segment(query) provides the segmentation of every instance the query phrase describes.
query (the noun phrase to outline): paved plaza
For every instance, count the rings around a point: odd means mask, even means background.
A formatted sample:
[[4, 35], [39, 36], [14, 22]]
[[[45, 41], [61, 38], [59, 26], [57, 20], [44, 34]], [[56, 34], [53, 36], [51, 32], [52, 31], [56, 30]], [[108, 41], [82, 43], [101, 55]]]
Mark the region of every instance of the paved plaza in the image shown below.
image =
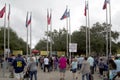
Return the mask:
[[[40, 69], [38, 67], [38, 80], [60, 80], [60, 76], [59, 71], [45, 72], [44, 72]], [[3, 79], [3, 72], [1, 68], [0, 70], [0, 80], [16, 80], [13, 78], [9, 78], [9, 72], [7, 71], [5, 72], [5, 76]], [[68, 71], [67, 69], [66, 74], [65, 80], [73, 80], [72, 75], [72, 71], [71, 73], [69, 69]], [[94, 72], [96, 73], [92, 76], [94, 76], [94, 80], [102, 80], [104, 79], [100, 78], [98, 72]], [[82, 80], [81, 75], [82, 74], [77, 74], [78, 78], [78, 80]]]

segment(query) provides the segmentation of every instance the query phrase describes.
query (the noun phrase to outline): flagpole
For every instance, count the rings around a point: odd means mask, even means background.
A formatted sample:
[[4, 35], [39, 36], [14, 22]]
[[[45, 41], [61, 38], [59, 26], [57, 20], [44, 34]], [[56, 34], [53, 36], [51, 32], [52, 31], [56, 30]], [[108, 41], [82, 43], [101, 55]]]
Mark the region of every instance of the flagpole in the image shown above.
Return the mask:
[[28, 58], [28, 16], [29, 12], [27, 12], [26, 23], [27, 34], [26, 47], [26, 52]]
[[89, 36], [88, 34], [89, 40], [89, 56], [91, 53], [91, 51], [90, 46], [91, 48], [90, 43], [90, 24], [89, 11], [89, 1], [88, 3], [88, 28]]
[[112, 28], [111, 21], [111, 1], [109, 0], [109, 22], [110, 26], [109, 24], [110, 30], [110, 57], [112, 55], [111, 50], [111, 26]]
[[[47, 23], [47, 55], [48, 53], [48, 21]], [[48, 17], [48, 8], [47, 10], [47, 17]], [[48, 19], [48, 18], [47, 18], [47, 19]]]
[[[70, 12], [70, 8], [69, 11], [69, 36], [70, 34], [69, 39], [69, 45], [71, 42], [71, 23]], [[70, 56], [69, 57], [71, 61], [71, 50], [70, 52]]]
[[[88, 56], [88, 50], [87, 39], [87, 15], [86, 15], [85, 19], [86, 17], [86, 56]], [[87, 3], [85, 0], [85, 8]], [[86, 13], [87, 14], [87, 11]]]
[[[8, 50], [10, 51], [10, 47], [9, 43], [10, 39], [10, 30], [9, 32], [10, 26], [10, 5], [9, 3], [9, 7], [8, 20]], [[10, 53], [10, 52], [8, 52], [8, 57]]]
[[5, 11], [4, 24], [4, 61], [5, 59], [5, 55], [6, 43], [6, 3], [5, 5]]
[[5, 55], [6, 43], [6, 3], [5, 6], [5, 10], [4, 23], [4, 57], [3, 70], [3, 77], [5, 77], [5, 69], [6, 65], [4, 64], [5, 62], [6, 55]]
[[[106, 34], [106, 56], [108, 56], [108, 17], [107, 13], [108, 15], [107, 8], [106, 6], [106, 29], [107, 27]], [[107, 4], [107, 3], [106, 2], [106, 4]]]
[[[30, 56], [32, 53], [32, 19], [31, 20], [30, 27]], [[32, 17], [32, 12], [30, 13], [30, 17], [31, 19]]]
[[[51, 39], [50, 44], [50, 57], [52, 53], [52, 19], [51, 17], [50, 26], [50, 30], [51, 34], [50, 32]], [[52, 10], [50, 8], [50, 18], [52, 15]]]
[[26, 46], [27, 52], [27, 58], [28, 56], [28, 26], [27, 29], [27, 42]]
[[[68, 18], [66, 18], [66, 32], [67, 30], [66, 39], [66, 48], [67, 58], [68, 56]], [[68, 6], [66, 6], [66, 9], [68, 9]]]

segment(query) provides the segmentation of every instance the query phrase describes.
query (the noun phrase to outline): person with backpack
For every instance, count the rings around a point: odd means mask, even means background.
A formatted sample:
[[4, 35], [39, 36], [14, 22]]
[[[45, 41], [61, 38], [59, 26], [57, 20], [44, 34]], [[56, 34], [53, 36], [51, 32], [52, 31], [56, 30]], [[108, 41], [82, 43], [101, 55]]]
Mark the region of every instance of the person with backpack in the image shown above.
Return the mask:
[[103, 77], [104, 65], [103, 59], [101, 58], [98, 64], [99, 72], [100, 73], [100, 77]]

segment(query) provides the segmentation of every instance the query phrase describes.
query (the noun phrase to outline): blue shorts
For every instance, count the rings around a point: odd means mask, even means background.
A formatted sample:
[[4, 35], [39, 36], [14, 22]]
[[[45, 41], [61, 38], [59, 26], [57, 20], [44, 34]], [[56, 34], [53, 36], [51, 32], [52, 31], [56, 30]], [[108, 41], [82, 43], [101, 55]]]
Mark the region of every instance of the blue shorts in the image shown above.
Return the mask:
[[77, 71], [77, 69], [72, 69], [72, 73], [76, 73]]

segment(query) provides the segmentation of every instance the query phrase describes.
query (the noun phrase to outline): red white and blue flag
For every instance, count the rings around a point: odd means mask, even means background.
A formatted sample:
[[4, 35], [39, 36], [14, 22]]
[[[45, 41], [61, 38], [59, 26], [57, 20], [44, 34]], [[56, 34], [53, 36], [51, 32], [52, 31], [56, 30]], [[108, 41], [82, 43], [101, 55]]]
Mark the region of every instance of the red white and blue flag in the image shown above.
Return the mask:
[[107, 8], [107, 4], [109, 3], [109, 0], [106, 0], [104, 1], [103, 10]]
[[49, 12], [47, 12], [47, 23], [48, 25], [51, 24], [51, 12], [49, 16]]
[[32, 15], [31, 13], [30, 18], [27, 22], [27, 26], [29, 26], [31, 23]]
[[69, 11], [67, 11], [67, 8], [64, 13], [60, 19], [61, 20], [62, 20], [71, 16], [70, 15]]
[[6, 6], [4, 6], [0, 11], [0, 17], [1, 19], [4, 15], [6, 8]]
[[86, 16], [88, 7], [88, 3], [85, 4], [84, 12], [84, 16]]

